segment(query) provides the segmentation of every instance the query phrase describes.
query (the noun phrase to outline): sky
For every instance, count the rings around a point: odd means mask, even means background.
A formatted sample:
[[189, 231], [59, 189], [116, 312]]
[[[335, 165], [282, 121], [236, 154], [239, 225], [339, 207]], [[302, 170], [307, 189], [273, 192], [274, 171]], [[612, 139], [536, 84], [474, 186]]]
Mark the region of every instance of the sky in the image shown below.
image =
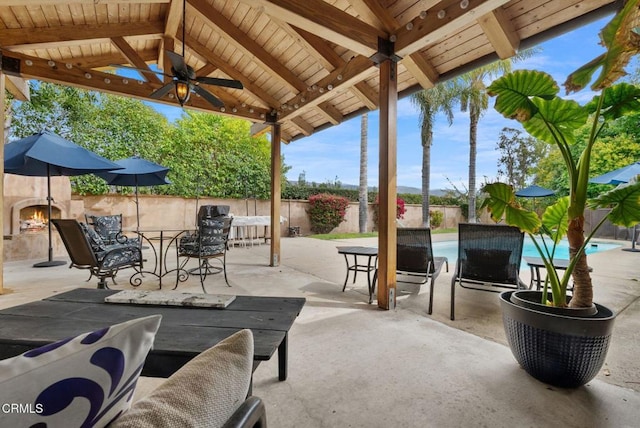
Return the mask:
[[[330, 128], [281, 146], [286, 165], [292, 167], [287, 174], [288, 179], [296, 182], [302, 173], [308, 182], [324, 183], [338, 181], [344, 184], [359, 184], [360, 164], [360, 136], [361, 118], [357, 117]], [[445, 117], [440, 114], [436, 118], [431, 156], [431, 189], [450, 189], [454, 187], [463, 190], [468, 188], [469, 144], [469, 115], [455, 106], [453, 123], [450, 127]], [[513, 69], [538, 69], [551, 74], [561, 86], [568, 74], [603, 52], [604, 48], [599, 43], [598, 33], [611, 18], [607, 17], [541, 44], [542, 50], [532, 58], [513, 64]], [[421, 188], [422, 149], [420, 138], [419, 112], [408, 97], [398, 100], [397, 173], [397, 185]], [[493, 110], [493, 99], [490, 99], [490, 106], [480, 120], [478, 131], [476, 170], [477, 186], [497, 178], [499, 152], [495, 148], [501, 131], [505, 127], [520, 128], [517, 122], [504, 118]], [[379, 143], [378, 139], [379, 111], [369, 112], [368, 123], [368, 186], [378, 186]], [[182, 109], [153, 104], [172, 121], [182, 114]], [[593, 93], [586, 89], [569, 97], [582, 103], [592, 98]]]

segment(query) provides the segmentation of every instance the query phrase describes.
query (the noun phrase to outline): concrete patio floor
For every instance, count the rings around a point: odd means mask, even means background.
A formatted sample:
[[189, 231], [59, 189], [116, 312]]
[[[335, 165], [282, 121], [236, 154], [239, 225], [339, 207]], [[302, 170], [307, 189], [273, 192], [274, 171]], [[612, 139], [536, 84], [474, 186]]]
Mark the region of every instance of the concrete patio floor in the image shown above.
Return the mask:
[[[289, 376], [286, 382], [277, 381], [277, 358], [262, 363], [254, 374], [254, 394], [265, 400], [269, 427], [451, 427], [474, 426], [507, 427], [636, 427], [640, 413], [640, 282], [640, 254], [615, 249], [589, 256], [595, 290], [595, 300], [619, 313], [605, 366], [596, 379], [575, 390], [560, 389], [540, 383], [520, 369], [506, 344], [497, 294], [460, 289], [456, 293], [456, 321], [449, 321], [451, 272], [443, 272], [436, 282], [433, 315], [427, 315], [428, 287], [399, 284], [396, 310], [384, 311], [368, 303], [366, 275], [360, 273], [355, 284], [349, 282], [345, 292], [341, 292], [346, 270], [344, 260], [334, 248], [340, 245], [377, 245], [376, 238], [324, 241], [301, 237], [282, 239], [282, 258], [280, 267], [268, 267], [269, 245], [233, 249], [228, 252], [228, 272], [231, 288], [227, 287], [220, 275], [208, 278], [206, 283], [209, 293], [305, 297], [308, 301], [291, 329], [289, 339]], [[4, 286], [8, 292], [0, 297], [0, 309], [39, 299], [78, 287], [95, 287], [96, 279], [86, 282], [87, 272], [66, 267], [31, 268], [33, 261], [4, 263]], [[198, 277], [193, 277], [179, 285], [178, 291], [201, 292]], [[142, 392], [150, 389], [163, 380], [144, 378], [138, 383]], [[129, 289], [127, 274], [123, 271], [113, 289]], [[434, 241], [456, 239], [455, 235], [434, 235]], [[524, 281], [529, 281], [529, 271], [525, 268], [520, 274]], [[142, 288], [156, 289], [158, 283], [151, 281]], [[629, 242], [618, 242], [628, 248]]]

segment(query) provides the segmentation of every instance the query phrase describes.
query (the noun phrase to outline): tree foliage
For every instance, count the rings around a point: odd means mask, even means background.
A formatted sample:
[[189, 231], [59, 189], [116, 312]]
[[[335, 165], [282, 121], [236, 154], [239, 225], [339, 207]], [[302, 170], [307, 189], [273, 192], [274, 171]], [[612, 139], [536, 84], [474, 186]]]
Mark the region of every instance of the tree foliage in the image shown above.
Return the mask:
[[506, 182], [516, 188], [522, 188], [526, 186], [533, 174], [534, 169], [541, 158], [543, 158], [547, 150], [547, 145], [543, 142], [537, 140], [530, 136], [523, 136], [521, 131], [513, 128], [505, 127], [500, 133], [499, 140], [496, 145], [500, 155], [498, 162], [498, 175], [506, 177]]
[[[637, 130], [640, 122], [640, 112], [616, 120], [610, 123], [601, 132], [599, 140], [593, 145], [590, 168], [590, 176], [594, 177], [628, 165], [640, 159], [640, 135]], [[535, 170], [536, 180], [540, 185], [553, 189], [560, 195], [568, 195], [568, 174], [560, 150], [554, 147], [547, 156], [539, 162]], [[572, 156], [577, 157], [584, 149], [588, 140], [591, 127], [591, 123], [587, 123], [576, 132], [576, 142], [571, 148]], [[611, 189], [611, 185], [602, 185], [590, 183], [587, 196], [591, 198]]]
[[[151, 192], [192, 197], [197, 195], [202, 196], [237, 198], [254, 197], [265, 199], [270, 196], [270, 147], [266, 137], [252, 138], [249, 132], [250, 122], [209, 114], [188, 111], [174, 124], [168, 122], [165, 116], [141, 101], [42, 82], [31, 82], [31, 102], [15, 102], [11, 127], [11, 138], [20, 138], [47, 129], [108, 159], [115, 160], [137, 155], [170, 168], [168, 177], [172, 185], [140, 188], [140, 192]], [[113, 190], [101, 179], [92, 175], [72, 177], [73, 192], [81, 194], [102, 194]], [[130, 192], [134, 190], [126, 187], [117, 189], [122, 192]], [[283, 177], [289, 167], [282, 164]]]

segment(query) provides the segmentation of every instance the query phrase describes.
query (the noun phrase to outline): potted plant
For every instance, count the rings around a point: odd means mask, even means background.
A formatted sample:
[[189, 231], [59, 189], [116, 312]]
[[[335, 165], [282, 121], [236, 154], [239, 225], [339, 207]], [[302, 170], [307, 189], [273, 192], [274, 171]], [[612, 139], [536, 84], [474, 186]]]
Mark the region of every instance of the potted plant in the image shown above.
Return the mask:
[[[587, 196], [592, 148], [603, 128], [611, 121], [623, 115], [640, 109], [640, 88], [625, 83], [613, 84], [637, 47], [625, 47], [626, 38], [633, 38], [633, 18], [638, 18], [638, 0], [631, 0], [600, 33], [608, 51], [570, 75], [565, 84], [568, 92], [577, 91], [587, 85], [596, 69], [602, 67], [602, 72], [591, 88], [602, 92], [585, 105], [558, 96], [559, 88], [551, 76], [539, 71], [515, 71], [496, 80], [488, 88], [489, 94], [496, 97], [495, 109], [506, 117], [518, 120], [531, 135], [560, 149], [568, 175], [569, 194], [547, 208], [541, 217], [519, 206], [512, 187], [502, 183], [487, 184], [483, 190], [489, 195], [481, 207], [487, 208], [495, 221], [503, 220], [510, 225], [517, 226], [531, 237], [547, 269], [547, 278], [543, 291], [508, 291], [500, 296], [507, 339], [516, 358], [527, 372], [546, 383], [564, 387], [580, 386], [594, 378], [604, 362], [615, 316], [607, 307], [593, 303], [593, 290], [585, 249], [596, 231], [608, 219], [615, 224], [630, 227], [640, 222], [640, 182], [619, 187], [590, 200]], [[570, 249], [570, 262], [561, 277], [553, 267], [556, 245], [566, 235]], [[586, 208], [612, 208], [586, 237], [584, 231]], [[583, 151], [577, 156], [572, 151], [576, 129], [589, 123], [590, 132]], [[573, 294], [569, 297], [567, 290], [571, 277], [573, 281]]]

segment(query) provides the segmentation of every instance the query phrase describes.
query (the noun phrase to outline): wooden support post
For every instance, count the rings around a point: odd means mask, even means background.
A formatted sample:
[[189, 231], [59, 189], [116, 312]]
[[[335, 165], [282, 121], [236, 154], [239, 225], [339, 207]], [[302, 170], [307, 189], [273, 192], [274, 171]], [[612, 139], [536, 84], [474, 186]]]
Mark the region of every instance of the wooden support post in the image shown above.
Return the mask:
[[397, 239], [396, 232], [397, 165], [397, 64], [394, 58], [386, 58], [380, 62], [380, 119], [379, 136], [380, 140], [379, 165], [379, 210], [378, 265], [378, 285], [377, 296], [378, 306], [383, 309], [394, 309], [396, 305], [396, 243]]
[[[4, 155], [5, 133], [5, 123], [6, 119], [5, 112], [5, 75], [0, 68], [0, 144], [2, 144], [2, 150], [0, 150], [0, 205], [4, 207]], [[4, 209], [0, 209], [0, 229], [3, 233], [3, 238], [0, 242], [0, 294], [4, 294], [3, 277], [4, 253]]]
[[271, 234], [270, 257], [270, 266], [277, 267], [280, 263], [280, 246], [281, 242], [280, 231], [281, 195], [281, 125], [277, 123], [272, 123], [271, 160], [271, 209], [270, 213], [271, 217]]

